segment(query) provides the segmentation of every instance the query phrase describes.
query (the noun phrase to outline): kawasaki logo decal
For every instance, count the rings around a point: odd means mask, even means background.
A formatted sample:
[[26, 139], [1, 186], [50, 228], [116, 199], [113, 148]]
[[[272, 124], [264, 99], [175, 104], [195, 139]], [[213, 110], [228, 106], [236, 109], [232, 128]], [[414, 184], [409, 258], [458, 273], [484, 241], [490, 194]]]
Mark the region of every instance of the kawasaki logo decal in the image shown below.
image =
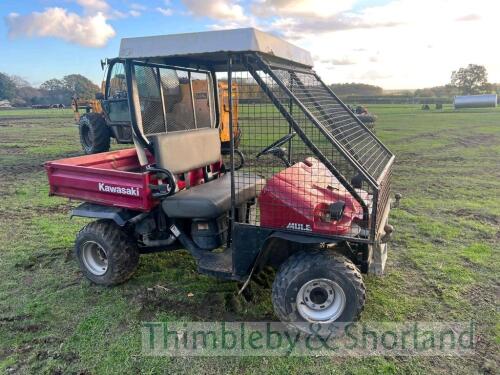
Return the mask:
[[98, 190], [102, 192], [105, 192], [119, 194], [131, 196], [139, 197], [139, 188], [134, 188], [128, 187], [128, 188], [110, 185], [100, 182], [98, 185]]

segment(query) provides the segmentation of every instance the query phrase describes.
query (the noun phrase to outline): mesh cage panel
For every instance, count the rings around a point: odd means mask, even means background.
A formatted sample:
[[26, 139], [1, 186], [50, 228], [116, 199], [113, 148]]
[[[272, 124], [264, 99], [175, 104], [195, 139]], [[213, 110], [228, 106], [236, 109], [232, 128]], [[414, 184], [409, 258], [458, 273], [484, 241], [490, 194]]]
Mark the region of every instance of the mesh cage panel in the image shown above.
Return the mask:
[[213, 112], [212, 108], [213, 100], [209, 100], [213, 97], [211, 93], [212, 87], [208, 74], [203, 73], [195, 73], [191, 73], [191, 78], [196, 121], [196, 128], [208, 128], [212, 127], [213, 121]]
[[149, 135], [175, 131], [181, 131], [213, 127], [214, 123], [213, 93], [213, 89], [209, 74], [200, 72], [192, 73], [179, 69], [166, 68], [141, 64], [134, 65], [142, 120], [142, 128], [145, 136]]
[[160, 73], [163, 90], [166, 114], [167, 132], [195, 129], [193, 106], [189, 77], [189, 74], [185, 71], [161, 68]]
[[[234, 174], [238, 221], [270, 228], [277, 228], [297, 232], [312, 232], [325, 235], [365, 240], [369, 239], [369, 221], [364, 215], [362, 206], [311, 150], [310, 146], [296, 135], [268, 153], [258, 155], [268, 146], [294, 132], [290, 123], [262, 89], [261, 84], [272, 94], [301, 127], [308, 141], [315, 144], [332, 164], [342, 169], [347, 178], [355, 177], [358, 173], [331, 144], [318, 129], [291, 100], [288, 96], [270, 76], [262, 71], [254, 71], [260, 81], [260, 85], [249, 71], [233, 73], [232, 80], [237, 84], [239, 112], [237, 125], [242, 135], [238, 149], [245, 157], [245, 165]], [[371, 208], [374, 190], [365, 182], [356, 192], [363, 197], [365, 205]], [[331, 205], [339, 201], [344, 202], [343, 217], [336, 218], [338, 208]], [[245, 206], [247, 197], [257, 197], [254, 205]], [[239, 161], [235, 155], [235, 166], [238, 167]], [[227, 156], [224, 163], [229, 164]]]
[[137, 87], [141, 110], [143, 131], [145, 135], [165, 132], [165, 125], [162, 101], [160, 93], [160, 89], [157, 68], [140, 65], [135, 65], [135, 72], [137, 83]]
[[317, 121], [377, 182], [380, 177], [392, 155], [356, 118], [331, 92], [312, 71], [309, 73], [297, 72], [290, 70], [272, 69], [276, 75], [314, 117]]
[[383, 214], [386, 208], [390, 203], [391, 182], [392, 176], [392, 165], [386, 172], [383, 179], [380, 184], [377, 202], [377, 208], [376, 212], [375, 225], [376, 229], [380, 228], [384, 223], [382, 222], [383, 218]]
[[[392, 155], [354, 116], [311, 70], [287, 66], [274, 67], [255, 54], [239, 56], [238, 71], [231, 74], [233, 104], [234, 172], [229, 176], [227, 167], [231, 168], [229, 155], [224, 152], [222, 156], [226, 171], [224, 178], [232, 176], [235, 202], [234, 210], [236, 222], [299, 233], [309, 233], [365, 242], [373, 241], [378, 229], [383, 222], [383, 213], [389, 203]], [[137, 83], [145, 133], [181, 131], [210, 127], [214, 124], [214, 85], [209, 74], [158, 67], [136, 67]], [[216, 176], [221, 167], [217, 163], [191, 172], [199, 179], [200, 173]], [[219, 104], [220, 124], [230, 124], [223, 109], [231, 107], [224, 99]], [[219, 84], [228, 88], [229, 78], [227, 73], [217, 72]]]

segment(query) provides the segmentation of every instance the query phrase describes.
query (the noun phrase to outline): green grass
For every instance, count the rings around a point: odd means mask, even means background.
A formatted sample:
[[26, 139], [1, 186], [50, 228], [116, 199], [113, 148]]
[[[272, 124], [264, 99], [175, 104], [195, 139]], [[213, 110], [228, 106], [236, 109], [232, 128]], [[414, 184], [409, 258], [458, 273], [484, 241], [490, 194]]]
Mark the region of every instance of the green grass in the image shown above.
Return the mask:
[[0, 109], [0, 118], [17, 118], [21, 117], [46, 118], [52, 118], [73, 117], [73, 112], [71, 107], [63, 109], [39, 109], [25, 108], [19, 109], [15, 108], [11, 109]]
[[[68, 220], [68, 211], [78, 203], [48, 196], [46, 176], [41, 165], [43, 161], [81, 154], [78, 137], [70, 110], [18, 110], [0, 111], [0, 340], [0, 370], [11, 373], [114, 373], [118, 374], [197, 373], [295, 374], [312, 373], [354, 374], [449, 373], [494, 373], [500, 344], [498, 302], [500, 218], [500, 110], [453, 110], [448, 106], [442, 111], [423, 112], [419, 106], [368, 106], [378, 115], [377, 134], [397, 156], [392, 189], [403, 194], [400, 208], [391, 212], [391, 221], [396, 230], [390, 249], [386, 275], [382, 277], [366, 276], [367, 304], [361, 319], [368, 321], [476, 321], [481, 341], [472, 357], [401, 358], [381, 357], [351, 358], [251, 358], [165, 358], [145, 357], [140, 354], [140, 322], [155, 320], [275, 320], [268, 289], [255, 287], [255, 297], [250, 303], [237, 296], [234, 282], [222, 282], [197, 274], [194, 261], [186, 252], [143, 255], [138, 271], [128, 283], [112, 288], [96, 287], [83, 278], [72, 255], [74, 236], [85, 223], [84, 219]], [[258, 137], [264, 147], [270, 135], [262, 134]]]

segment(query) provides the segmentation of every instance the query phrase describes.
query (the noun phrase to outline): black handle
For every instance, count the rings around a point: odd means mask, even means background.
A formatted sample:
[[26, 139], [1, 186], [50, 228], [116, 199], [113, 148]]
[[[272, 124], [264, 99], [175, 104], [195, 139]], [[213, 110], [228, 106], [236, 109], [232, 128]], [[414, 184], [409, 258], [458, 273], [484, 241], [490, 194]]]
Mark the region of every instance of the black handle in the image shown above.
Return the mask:
[[176, 184], [174, 176], [169, 170], [151, 165], [147, 165], [145, 169], [147, 172], [159, 175], [162, 175], [166, 177], [157, 177], [167, 182], [159, 185], [150, 185], [150, 189], [152, 190], [152, 196], [157, 199], [167, 197], [175, 193], [176, 188]]

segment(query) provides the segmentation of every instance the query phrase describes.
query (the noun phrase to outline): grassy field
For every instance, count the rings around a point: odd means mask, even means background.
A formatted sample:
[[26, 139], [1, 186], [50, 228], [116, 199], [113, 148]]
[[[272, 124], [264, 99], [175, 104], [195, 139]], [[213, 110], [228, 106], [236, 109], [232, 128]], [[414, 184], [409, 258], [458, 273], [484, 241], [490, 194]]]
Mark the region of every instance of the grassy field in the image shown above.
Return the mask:
[[0, 312], [0, 369], [5, 373], [88, 374], [224, 373], [319, 374], [328, 373], [369, 374], [430, 373], [447, 374], [496, 373], [499, 361], [500, 329], [498, 306], [500, 264], [498, 244], [500, 235], [500, 110], [424, 112], [415, 106], [370, 106], [378, 116], [377, 133], [397, 156], [392, 189], [404, 195], [400, 208], [393, 211], [391, 220], [396, 229], [384, 278], [366, 277], [367, 301], [362, 319], [368, 321], [476, 321], [480, 340], [475, 355], [467, 357], [388, 357], [340, 358], [336, 357], [156, 358], [142, 356], [140, 352], [140, 322], [156, 320], [275, 320], [268, 290], [254, 287], [254, 299], [249, 302], [236, 296], [236, 284], [221, 282], [196, 274], [194, 260], [185, 252], [150, 254], [142, 257], [138, 271], [129, 282], [114, 288], [96, 287], [83, 278], [72, 255], [74, 236], [87, 220], [68, 218], [68, 211], [78, 203], [58, 198], [49, 198], [47, 182], [42, 163], [48, 160], [81, 154], [77, 132], [69, 110], [23, 111], [0, 111]]

